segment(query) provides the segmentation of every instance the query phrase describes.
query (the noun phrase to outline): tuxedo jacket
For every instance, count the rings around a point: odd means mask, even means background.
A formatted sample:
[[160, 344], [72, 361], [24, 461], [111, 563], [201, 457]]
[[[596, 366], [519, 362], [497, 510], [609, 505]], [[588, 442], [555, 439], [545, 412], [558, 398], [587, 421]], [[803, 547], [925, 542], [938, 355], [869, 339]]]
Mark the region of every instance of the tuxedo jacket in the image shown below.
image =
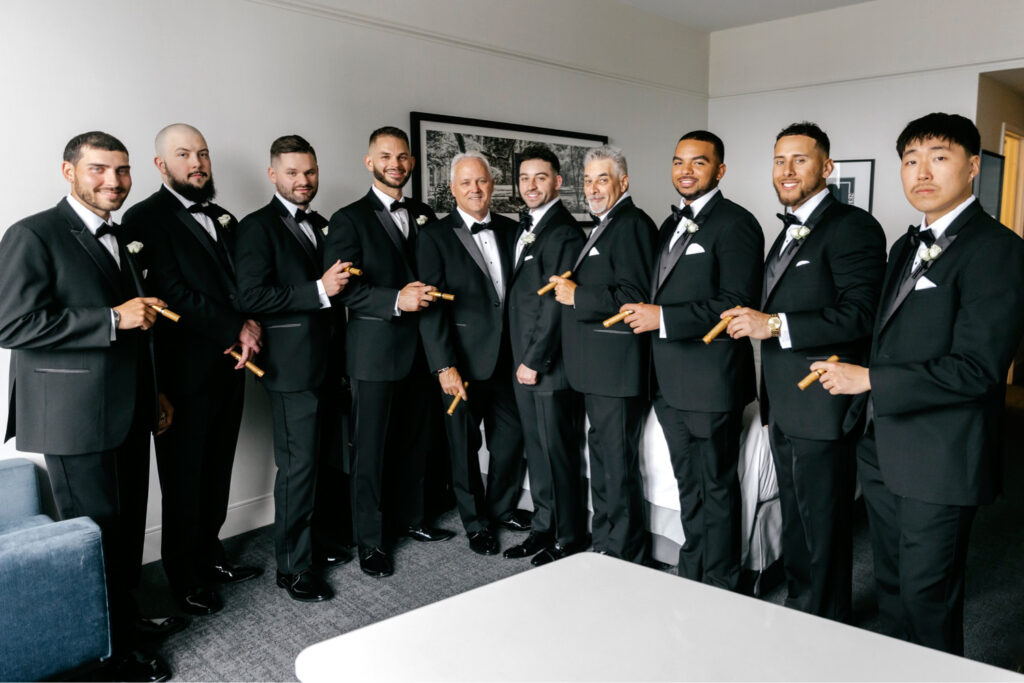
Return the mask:
[[[585, 234], [563, 203], [559, 201], [547, 210], [532, 230], [534, 241], [524, 245], [518, 260], [514, 262], [508, 296], [508, 320], [515, 369], [521, 364], [538, 372], [537, 383], [533, 385], [518, 385], [528, 391], [554, 391], [568, 388], [562, 357], [561, 327], [562, 305], [557, 302], [552, 291], [544, 296], [537, 296], [537, 290], [547, 284], [549, 277], [570, 270], [586, 239]], [[512, 253], [514, 259], [516, 244], [524, 232], [518, 229]]]
[[317, 244], [315, 248], [282, 203], [275, 196], [269, 204], [243, 218], [239, 225], [234, 254], [240, 309], [258, 320], [263, 327], [263, 347], [259, 357], [261, 366], [266, 373], [262, 380], [268, 390], [284, 392], [305, 391], [319, 388], [325, 381], [331, 330], [330, 310], [321, 308], [316, 281], [323, 276], [323, 233], [314, 225]]
[[786, 230], [780, 233], [766, 259], [761, 311], [786, 314], [793, 347], [783, 350], [776, 338], [761, 343], [762, 378], [761, 402], [762, 420], [767, 424], [769, 411], [779, 428], [789, 436], [808, 439], [834, 440], [851, 431], [856, 425], [866, 402], [864, 397], [832, 396], [815, 384], [801, 392], [796, 384], [808, 374], [811, 363], [837, 354], [842, 362], [864, 364], [868, 357], [871, 335], [885, 269], [885, 236], [878, 222], [864, 210], [839, 202], [828, 194], [805, 223], [812, 230], [787, 256], [772, 280], [768, 272], [784, 241]]
[[55, 207], [19, 221], [8, 229], [0, 243], [0, 346], [11, 349], [8, 425], [5, 440], [16, 435], [18, 450], [56, 455], [93, 453], [117, 448], [124, 442], [132, 424], [138, 394], [147, 398], [154, 425], [157, 409], [150, 334], [139, 330], [117, 330], [116, 340], [111, 341], [111, 309], [143, 293], [141, 277], [134, 258], [119, 238], [120, 271], [107, 250], [89, 231], [65, 198]]
[[944, 234], [955, 237], [905, 297], [895, 300], [914, 248], [906, 235], [895, 242], [891, 251], [870, 361], [871, 393], [879, 464], [885, 484], [898, 495], [944, 505], [976, 505], [991, 502], [999, 489], [1001, 428], [1007, 371], [1024, 329], [1024, 244], [1015, 234], [987, 215], [975, 200], [954, 221]]
[[575, 260], [571, 279], [577, 284], [574, 306], [562, 306], [562, 344], [567, 376], [571, 386], [576, 392], [613, 397], [628, 397], [645, 395], [648, 386], [649, 358], [649, 335], [635, 335], [627, 325], [620, 323], [606, 329], [601, 322], [617, 313], [623, 303], [650, 302], [650, 280], [654, 262], [657, 230], [652, 220], [626, 196], [607, 214], [601, 225], [595, 228]]
[[[458, 212], [454, 211], [440, 221], [427, 225], [420, 231], [417, 246], [419, 279], [455, 296], [454, 301], [439, 300], [419, 314], [422, 338], [429, 369], [435, 371], [447, 366], [455, 366], [463, 379], [468, 381], [489, 379], [498, 370], [511, 372], [510, 368], [496, 368], [505, 329], [505, 309], [491, 280], [481, 253]], [[516, 223], [509, 218], [491, 212], [491, 226], [498, 244], [505, 290], [510, 279]]]
[[[663, 397], [672, 408], [700, 412], [726, 412], [740, 409], [757, 396], [752, 347], [749, 339], [734, 340], [724, 333], [707, 345], [701, 339], [720, 319], [721, 311], [737, 306], [758, 306], [760, 298], [764, 244], [763, 232], [753, 215], [718, 192], [709, 200], [696, 217], [699, 229], [689, 237], [684, 233], [671, 257], [664, 252], [677, 228], [678, 220], [670, 215], [660, 227], [659, 246], [651, 283], [651, 302], [661, 307], [666, 336], [662, 338], [657, 330], [651, 333], [654, 374]], [[662, 275], [663, 265], [671, 269]]]
[[[343, 315], [342, 304], [349, 310], [346, 345], [346, 363], [349, 377], [366, 381], [398, 381], [410, 373], [419, 343], [419, 313], [403, 312], [395, 317], [395, 307], [399, 291], [407, 284], [417, 280], [416, 245], [418, 234], [423, 228], [418, 222], [436, 222], [436, 216], [425, 203], [409, 200], [410, 238], [406, 239], [389, 211], [371, 189], [363, 198], [333, 213], [325, 243], [324, 269], [337, 260], [352, 262], [364, 275], [351, 277], [343, 291], [337, 296], [336, 315]], [[449, 302], [434, 302], [431, 306], [446, 306]]]
[[140, 255], [145, 255], [147, 292], [164, 300], [170, 309], [181, 316], [180, 322], [163, 321], [154, 328], [158, 376], [161, 389], [173, 398], [198, 392], [214, 377], [244, 380], [242, 374], [232, 370], [236, 361], [223, 354], [237, 339], [246, 318], [237, 309], [237, 294], [231, 253], [238, 223], [230, 213], [222, 211], [229, 221], [219, 233], [225, 243], [221, 252], [197, 219], [162, 185], [157, 191], [127, 211], [123, 223], [145, 246]]

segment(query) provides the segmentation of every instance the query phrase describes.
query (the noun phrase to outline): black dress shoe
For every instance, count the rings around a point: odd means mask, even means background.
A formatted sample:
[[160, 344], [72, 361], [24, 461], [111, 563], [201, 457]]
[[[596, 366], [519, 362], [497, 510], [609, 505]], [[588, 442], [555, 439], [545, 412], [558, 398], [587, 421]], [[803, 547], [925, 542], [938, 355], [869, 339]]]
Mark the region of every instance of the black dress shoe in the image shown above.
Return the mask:
[[500, 549], [499, 543], [492, 533], [486, 529], [468, 534], [470, 548], [475, 552], [482, 555], [494, 555], [498, 553]]
[[334, 593], [330, 586], [320, 577], [309, 569], [293, 575], [277, 572], [277, 585], [287, 590], [293, 600], [305, 602], [316, 602], [328, 600], [334, 597]]
[[549, 534], [535, 533], [531, 532], [527, 538], [521, 543], [505, 550], [503, 554], [505, 558], [512, 559], [518, 559], [533, 555], [544, 549], [552, 543], [552, 538]]
[[253, 579], [263, 574], [263, 569], [259, 567], [247, 566], [214, 565], [207, 570], [207, 577], [211, 582], [224, 584], [231, 583], [238, 583]]
[[314, 553], [313, 565], [319, 567], [324, 568], [328, 567], [339, 566], [350, 562], [353, 558], [352, 554], [345, 550], [340, 548], [329, 553]]
[[134, 625], [135, 634], [139, 641], [146, 642], [157, 642], [183, 630], [189, 625], [190, 621], [187, 617], [179, 616], [172, 616], [163, 618], [138, 618]]
[[361, 570], [366, 574], [378, 578], [389, 576], [393, 574], [393, 564], [390, 556], [381, 547], [360, 547], [359, 552]]
[[506, 529], [517, 532], [522, 532], [531, 530], [531, 513], [517, 509], [506, 519], [500, 521], [500, 525]]
[[196, 587], [175, 595], [176, 602], [182, 610], [188, 613], [201, 616], [214, 614], [222, 609], [223, 605], [221, 598], [215, 591], [204, 587]]
[[556, 543], [549, 546], [534, 556], [531, 560], [531, 565], [536, 566], [541, 566], [579, 552], [586, 546], [574, 545], [564, 545]]
[[408, 527], [405, 533], [406, 536], [420, 542], [429, 542], [449, 540], [455, 536], [455, 532], [445, 529], [422, 526], [420, 527]]
[[166, 681], [171, 678], [172, 673], [166, 662], [159, 655], [136, 650], [126, 653], [116, 654], [102, 666], [99, 672], [100, 680], [153, 682]]

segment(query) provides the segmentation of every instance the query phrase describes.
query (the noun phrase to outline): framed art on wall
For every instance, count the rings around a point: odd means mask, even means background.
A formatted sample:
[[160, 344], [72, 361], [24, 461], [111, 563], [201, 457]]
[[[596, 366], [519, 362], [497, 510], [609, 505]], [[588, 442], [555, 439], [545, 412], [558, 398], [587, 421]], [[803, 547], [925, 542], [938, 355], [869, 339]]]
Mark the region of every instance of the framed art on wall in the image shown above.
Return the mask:
[[413, 173], [413, 196], [428, 204], [441, 217], [454, 209], [454, 200], [449, 189], [450, 161], [458, 152], [477, 151], [487, 157], [494, 174], [495, 185], [491, 210], [514, 217], [523, 205], [518, 192], [518, 153], [530, 145], [539, 143], [547, 146], [559, 157], [563, 182], [560, 195], [567, 208], [579, 220], [589, 222], [589, 216], [583, 192], [583, 158], [588, 149], [607, 143], [608, 136], [499, 122], [418, 112], [411, 112], [411, 136], [412, 152], [417, 160]]
[[874, 159], [859, 159], [855, 160], [834, 160], [834, 170], [827, 180], [827, 186], [835, 198], [844, 203], [857, 206], [871, 213], [873, 207]]

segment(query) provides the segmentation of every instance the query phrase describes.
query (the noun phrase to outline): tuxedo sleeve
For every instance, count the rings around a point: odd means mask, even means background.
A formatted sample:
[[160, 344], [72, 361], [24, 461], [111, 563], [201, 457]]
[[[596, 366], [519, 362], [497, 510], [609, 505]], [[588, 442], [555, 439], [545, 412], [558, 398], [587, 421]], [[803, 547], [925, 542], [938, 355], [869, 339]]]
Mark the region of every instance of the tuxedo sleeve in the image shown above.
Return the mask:
[[[456, 365], [456, 355], [451, 336], [451, 324], [449, 307], [435, 304], [419, 313], [419, 326], [429, 370], [436, 371], [444, 367]], [[418, 271], [422, 281], [432, 284], [442, 291], [446, 291], [444, 260], [438, 245], [431, 231], [422, 231], [417, 241], [417, 255]]]
[[68, 307], [56, 296], [54, 279], [59, 269], [52, 252], [44, 245], [41, 237], [23, 225], [13, 225], [0, 242], [0, 293], [0, 346], [11, 349], [53, 349], [70, 350], [111, 347], [111, 307]]
[[[562, 305], [557, 302], [552, 294], [542, 298], [540, 307], [541, 311], [536, 321], [522, 358], [522, 363], [528, 368], [542, 372], [546, 371], [561, 349], [560, 321]], [[560, 225], [549, 228], [558, 232], [547, 239], [545, 251], [542, 255], [542, 272], [554, 274], [571, 270], [576, 257], [584, 245], [585, 241], [582, 231], [574, 227]], [[546, 283], [538, 283], [538, 288]]]
[[235, 245], [235, 262], [240, 309], [244, 312], [254, 314], [320, 310], [321, 304], [316, 280], [295, 285], [281, 285], [274, 277], [275, 269], [274, 246], [267, 232], [267, 227], [260, 220], [247, 218], [239, 224], [239, 235]]
[[[388, 320], [393, 317], [395, 305], [399, 290], [391, 287], [384, 287], [371, 284], [375, 274], [371, 272], [363, 276], [350, 278], [344, 289], [335, 299], [347, 306], [351, 311]], [[349, 216], [343, 211], [338, 211], [332, 216], [324, 248], [324, 264], [325, 270], [338, 260], [352, 263], [357, 267], [362, 267], [364, 260], [362, 244], [359, 232]]]
[[951, 347], [945, 355], [923, 362], [894, 365], [877, 365], [870, 368], [871, 393], [876, 415], [883, 416], [929, 410], [980, 399], [1006, 381], [1005, 373], [1017, 349], [1024, 327], [1024, 242], [1009, 233], [1006, 240], [994, 240], [992, 245], [975, 253], [954, 284], [959, 290], [959, 305], [955, 312]]
[[617, 313], [624, 303], [645, 303], [649, 297], [649, 286], [653, 265], [657, 229], [647, 216], [641, 213], [610, 227], [614, 239], [608, 240], [609, 257], [614, 275], [614, 282], [610, 284], [578, 285], [574, 293], [576, 318], [580, 321], [599, 321]]
[[865, 212], [837, 225], [824, 252], [830, 269], [835, 295], [832, 305], [816, 310], [786, 311], [793, 350], [798, 350], [844, 343], [871, 336], [885, 270], [885, 237], [880, 225]]
[[[661, 306], [667, 341], [690, 340], [702, 336], [720, 320], [720, 315], [723, 311], [738, 306], [757, 306], [759, 302], [763, 268], [764, 240], [763, 233], [757, 221], [751, 216], [724, 224], [713, 249], [717, 274], [717, 294], [710, 299]], [[686, 267], [686, 257], [682, 256], [676, 267]]]

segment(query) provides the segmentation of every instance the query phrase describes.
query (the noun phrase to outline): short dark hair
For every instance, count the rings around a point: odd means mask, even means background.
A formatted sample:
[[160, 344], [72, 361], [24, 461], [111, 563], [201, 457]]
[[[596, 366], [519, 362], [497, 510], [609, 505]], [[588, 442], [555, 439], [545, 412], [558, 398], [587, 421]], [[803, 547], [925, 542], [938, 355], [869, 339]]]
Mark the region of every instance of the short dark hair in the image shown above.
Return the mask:
[[372, 146], [375, 141], [380, 137], [388, 136], [397, 138], [405, 142], [408, 147], [410, 143], [408, 136], [402, 129], [392, 126], [383, 126], [373, 131], [369, 138], [368, 145]]
[[719, 136], [709, 131], [703, 130], [695, 130], [687, 133], [680, 137], [679, 142], [690, 139], [710, 143], [713, 145], [719, 164], [724, 163], [724, 143]]
[[981, 150], [980, 134], [976, 126], [969, 118], [956, 114], [935, 112], [909, 122], [897, 139], [896, 148], [900, 158], [910, 143], [931, 138], [943, 140], [949, 143], [956, 143], [966, 150], [969, 156], [979, 155]]
[[118, 139], [111, 135], [100, 131], [91, 131], [74, 136], [66, 145], [63, 154], [63, 160], [75, 164], [81, 158], [83, 147], [89, 147], [102, 150], [128, 153], [126, 147]]
[[793, 123], [781, 130], [776, 137], [776, 143], [783, 137], [800, 135], [809, 137], [815, 140], [816, 144], [822, 149], [827, 158], [830, 153], [830, 142], [827, 135], [817, 124], [807, 121]]
[[293, 134], [282, 136], [274, 140], [270, 148], [270, 154], [271, 162], [283, 154], [292, 153], [307, 153], [312, 155], [315, 160], [316, 156], [314, 148], [305, 139], [298, 135]]
[[525, 161], [536, 159], [543, 161], [548, 162], [556, 175], [560, 175], [560, 161], [557, 155], [549, 148], [543, 145], [535, 144], [527, 147], [518, 154], [518, 165], [520, 166]]

